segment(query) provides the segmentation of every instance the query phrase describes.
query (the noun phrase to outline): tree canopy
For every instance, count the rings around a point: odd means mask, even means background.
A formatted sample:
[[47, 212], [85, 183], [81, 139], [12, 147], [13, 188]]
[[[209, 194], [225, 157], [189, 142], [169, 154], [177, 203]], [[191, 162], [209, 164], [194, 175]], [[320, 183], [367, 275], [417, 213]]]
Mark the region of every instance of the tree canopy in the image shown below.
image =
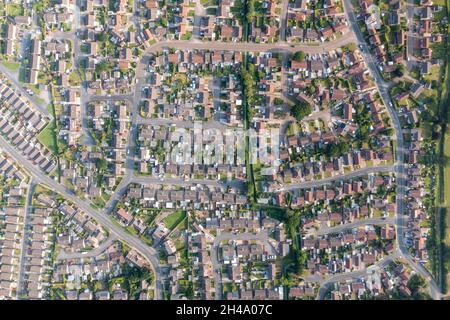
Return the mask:
[[301, 61], [300, 62], [304, 60], [305, 58], [305, 53], [302, 51], [298, 51], [296, 52], [295, 52], [293, 56], [293, 60], [297, 61]]
[[291, 108], [291, 114], [298, 120], [296, 121], [300, 121], [305, 117], [312, 113], [312, 108], [309, 104], [305, 103], [299, 103], [301, 102], [297, 103], [293, 106]]

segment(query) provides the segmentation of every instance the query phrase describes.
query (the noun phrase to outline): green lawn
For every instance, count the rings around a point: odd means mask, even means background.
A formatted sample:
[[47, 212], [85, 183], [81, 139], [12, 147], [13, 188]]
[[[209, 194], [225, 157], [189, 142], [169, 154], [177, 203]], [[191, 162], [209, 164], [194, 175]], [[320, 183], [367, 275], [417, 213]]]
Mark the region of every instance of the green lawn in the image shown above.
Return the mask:
[[39, 133], [38, 138], [38, 140], [48, 148], [52, 153], [56, 155], [57, 151], [53, 135], [54, 127], [54, 122], [52, 121]]
[[19, 82], [24, 83], [26, 82], [28, 77], [27, 70], [25, 67], [21, 67], [23, 68], [20, 68], [19, 73]]
[[5, 61], [1, 63], [9, 70], [13, 72], [15, 72], [19, 69], [20, 65], [19, 63], [15, 62], [7, 62]]
[[94, 202], [95, 205], [100, 208], [104, 208], [105, 204], [106, 204], [105, 200], [101, 197], [96, 197], [93, 202]]
[[437, 81], [439, 80], [440, 70], [440, 66], [438, 65], [434, 65], [431, 67], [431, 71], [430, 74], [424, 76], [424, 79], [429, 82], [434, 81], [432, 80]]
[[218, 8], [207, 8], [206, 11], [207, 15], [216, 15], [217, 9]]
[[443, 177], [444, 185], [444, 198], [443, 205], [445, 206], [449, 206], [450, 204], [450, 183], [445, 183], [446, 181], [450, 181], [450, 168], [449, 164], [450, 158], [449, 160], [450, 152], [450, 133], [447, 132], [445, 135], [444, 144], [444, 157], [443, 162], [445, 163], [442, 163], [444, 171]]
[[446, 46], [444, 42], [440, 43], [433, 43], [431, 46], [432, 50], [433, 50], [432, 54], [432, 58], [438, 59], [442, 59], [442, 60], [446, 59]]
[[164, 219], [163, 221], [167, 228], [171, 230], [177, 226], [186, 216], [186, 212], [184, 211], [177, 211], [175, 212]]
[[6, 9], [7, 15], [15, 17], [15, 16], [19, 16], [24, 14], [23, 6], [19, 5], [21, 4], [8, 3], [10, 4], [6, 4]]
[[192, 37], [192, 32], [186, 32], [186, 34], [184, 34], [181, 36], [181, 40], [190, 40]]
[[38, 103], [42, 105], [46, 103], [46, 101], [42, 98], [40, 96], [41, 92], [38, 85], [36, 85], [26, 84], [25, 86], [31, 90], [33, 91], [34, 95], [34, 100]]
[[69, 81], [70, 85], [74, 86], [78, 86], [80, 83], [80, 79], [77, 72], [76, 71], [72, 71], [69, 75]]
[[39, 96], [41, 93], [40, 89], [39, 91], [39, 86], [37, 85], [30, 85], [32, 84], [28, 85], [28, 86], [33, 92], [36, 96]]
[[[439, 91], [440, 97], [440, 102], [439, 109], [442, 116], [447, 120], [443, 127], [445, 133], [440, 142], [439, 148], [440, 158], [440, 164], [439, 173], [437, 177], [438, 184], [438, 191], [437, 204], [440, 210], [437, 218], [438, 220], [436, 225], [437, 241], [439, 248], [437, 254], [438, 254], [437, 263], [439, 278], [444, 292], [447, 293], [448, 286], [450, 281], [449, 262], [449, 233], [450, 235], [449, 222], [450, 183], [448, 183], [450, 176], [450, 132], [448, 124], [449, 112], [448, 108], [450, 100], [449, 92], [450, 88], [449, 80], [450, 74], [450, 53], [447, 51], [450, 44], [447, 38], [447, 43], [444, 42], [442, 46], [447, 61], [444, 79], [441, 87]], [[447, 5], [450, 6], [450, 0], [447, 0]]]
[[445, 16], [446, 18], [446, 14], [445, 10], [442, 10], [434, 12], [433, 19], [434, 22], [440, 22]]

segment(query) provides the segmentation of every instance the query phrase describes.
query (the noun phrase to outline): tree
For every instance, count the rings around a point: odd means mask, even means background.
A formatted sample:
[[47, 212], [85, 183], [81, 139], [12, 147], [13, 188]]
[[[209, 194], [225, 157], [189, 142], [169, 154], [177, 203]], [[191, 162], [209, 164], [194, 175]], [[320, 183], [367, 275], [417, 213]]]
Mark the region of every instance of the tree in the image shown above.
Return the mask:
[[112, 67], [112, 63], [106, 60], [104, 60], [100, 62], [95, 66], [95, 71], [98, 73], [100, 73], [104, 71], [111, 71], [113, 66]]
[[355, 43], [351, 43], [349, 44], [348, 44], [344, 46], [343, 45], [343, 50], [348, 52], [352, 52], [356, 50], [357, 48], [356, 44]]
[[248, 0], [247, 3], [247, 8], [246, 19], [248, 23], [252, 22], [255, 14], [254, 0]]
[[344, 142], [340, 142], [338, 143], [334, 143], [328, 144], [326, 152], [329, 157], [337, 157], [345, 153], [347, 153], [350, 147], [350, 146], [348, 143]]
[[301, 120], [312, 112], [312, 108], [309, 104], [305, 103], [298, 103], [291, 107], [291, 114], [298, 120], [296, 121], [301, 121]]
[[395, 73], [398, 77], [402, 77], [404, 75], [405, 71], [405, 66], [402, 64], [397, 64], [397, 67]]
[[256, 83], [254, 77], [254, 65], [249, 63], [247, 71], [245, 68], [241, 68], [242, 75], [244, 86], [244, 90], [246, 95], [247, 101], [250, 106], [253, 104], [254, 95]]
[[161, 17], [160, 22], [162, 27], [167, 27], [167, 19], [165, 17]]
[[424, 279], [418, 275], [416, 274], [409, 279], [409, 280], [407, 284], [408, 287], [415, 293], [421, 289], [422, 288], [426, 287], [426, 283]]
[[101, 172], [105, 172], [107, 169], [107, 162], [106, 160], [102, 158], [103, 159], [98, 159], [97, 164], [98, 170]]
[[100, 42], [105, 42], [108, 38], [108, 36], [106, 32], [101, 32], [97, 34], [97, 40]]
[[298, 51], [294, 53], [293, 60], [298, 61], [304, 61], [305, 57], [305, 53], [302, 51]]

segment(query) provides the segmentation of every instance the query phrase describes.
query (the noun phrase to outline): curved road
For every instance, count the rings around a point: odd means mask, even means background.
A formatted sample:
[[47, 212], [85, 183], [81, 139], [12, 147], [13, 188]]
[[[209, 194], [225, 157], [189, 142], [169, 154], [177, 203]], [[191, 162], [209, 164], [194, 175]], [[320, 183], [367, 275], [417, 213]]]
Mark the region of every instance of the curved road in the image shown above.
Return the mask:
[[155, 276], [155, 296], [158, 300], [163, 298], [162, 291], [161, 272], [158, 253], [155, 249], [151, 247], [140, 239], [128, 233], [114, 221], [110, 216], [103, 214], [92, 208], [87, 200], [82, 200], [73, 194], [73, 192], [41, 172], [37, 167], [16, 150], [0, 135], [0, 144], [2, 147], [12, 158], [32, 175], [35, 182], [43, 184], [47, 186], [52, 190], [59, 193], [76, 205], [87, 214], [95, 219], [98, 223], [107, 228], [110, 232], [110, 234], [125, 242], [142, 254], [145, 258], [149, 260]]
[[329, 234], [334, 233], [338, 233], [348, 229], [351, 229], [367, 225], [385, 225], [387, 224], [392, 225], [396, 225], [396, 219], [391, 217], [387, 218], [375, 218], [363, 219], [355, 221], [351, 223], [343, 224], [333, 227], [324, 227], [317, 230], [313, 230], [305, 235], [312, 235], [317, 236]]
[[56, 260], [80, 259], [87, 258], [96, 257], [101, 254], [111, 245], [118, 240], [113, 236], [111, 236], [107, 239], [97, 247], [89, 251], [83, 253], [81, 252], [67, 253], [63, 251], [59, 252], [58, 257], [57, 255]]
[[388, 256], [383, 258], [374, 264], [363, 270], [359, 270], [357, 271], [339, 274], [323, 279], [319, 280], [320, 284], [320, 287], [318, 295], [318, 300], [323, 300], [330, 286], [334, 283], [340, 282], [352, 279], [356, 279], [364, 277], [371, 274], [384, 267], [399, 257], [400, 253], [397, 251]]
[[[116, 98], [130, 101], [133, 105], [132, 120], [132, 126], [129, 139], [128, 149], [133, 151], [137, 130], [138, 116], [137, 107], [144, 74], [146, 55], [159, 51], [165, 48], [222, 50], [227, 51], [265, 51], [285, 53], [292, 53], [298, 51], [302, 51], [309, 54], [318, 54], [326, 52], [353, 42], [358, 41], [365, 49], [363, 54], [371, 72], [382, 98], [388, 109], [395, 129], [397, 146], [396, 153], [397, 163], [393, 166], [367, 168], [344, 175], [323, 180], [291, 185], [286, 188], [307, 188], [326, 184], [339, 179], [350, 178], [376, 171], [395, 171], [397, 178], [397, 237], [401, 256], [409, 261], [414, 270], [425, 276], [430, 284], [431, 293], [434, 298], [439, 298], [440, 292], [432, 278], [423, 266], [413, 261], [406, 248], [403, 237], [406, 220], [404, 214], [405, 181], [404, 150], [402, 128], [396, 112], [391, 105], [391, 100], [388, 91], [388, 84], [382, 79], [377, 67], [377, 63], [370, 54], [363, 37], [357, 25], [351, 6], [350, 0], [344, 0], [344, 7], [354, 32], [334, 41], [326, 42], [319, 45], [290, 45], [284, 42], [265, 44], [234, 42], [229, 43], [215, 42], [203, 42], [194, 40], [186, 41], [161, 41], [147, 48], [136, 69], [136, 86], [134, 94], [124, 95]], [[3, 137], [0, 137], [0, 144], [13, 158], [32, 174], [36, 182], [44, 184], [67, 198], [109, 230], [112, 236], [125, 242], [138, 251], [150, 261], [155, 277], [155, 297], [162, 300], [161, 268], [156, 250], [138, 238], [128, 233], [114, 221], [110, 216], [105, 213], [110, 211], [99, 212], [91, 207], [88, 201], [79, 199], [69, 190], [41, 172], [38, 168], [6, 142]], [[134, 161], [133, 156], [127, 156], [127, 162], [126, 173], [123, 184], [133, 178], [132, 171], [134, 167]], [[359, 273], [349, 273], [329, 278], [324, 284], [331, 282], [338, 281], [343, 278], [359, 275]], [[101, 97], [93, 96], [93, 99], [114, 99], [117, 97]]]
[[333, 182], [339, 181], [343, 181], [348, 179], [352, 179], [357, 177], [375, 173], [380, 172], [394, 172], [394, 165], [385, 165], [383, 166], [376, 166], [368, 167], [350, 172], [344, 174], [331, 177], [319, 180], [288, 184], [283, 187], [280, 191], [287, 191], [297, 189], [305, 189], [318, 187], [329, 184]]
[[423, 276], [428, 283], [431, 295], [435, 299], [441, 299], [441, 292], [430, 273], [420, 264], [415, 262], [409, 253], [405, 244], [404, 233], [406, 229], [406, 221], [407, 217], [404, 213], [405, 203], [406, 181], [405, 162], [405, 153], [402, 126], [397, 113], [393, 106], [391, 98], [388, 91], [389, 84], [383, 80], [378, 67], [378, 63], [371, 54], [368, 46], [365, 41], [361, 31], [358, 26], [354, 13], [352, 9], [352, 5], [350, 0], [344, 0], [344, 7], [354, 34], [355, 34], [358, 42], [363, 48], [362, 52], [371, 74], [374, 79], [382, 100], [386, 106], [393, 124], [396, 142], [395, 159], [396, 157], [395, 171], [397, 179], [397, 194], [396, 201], [397, 211], [396, 215], [397, 223], [397, 243], [403, 259], [406, 259], [414, 270]]

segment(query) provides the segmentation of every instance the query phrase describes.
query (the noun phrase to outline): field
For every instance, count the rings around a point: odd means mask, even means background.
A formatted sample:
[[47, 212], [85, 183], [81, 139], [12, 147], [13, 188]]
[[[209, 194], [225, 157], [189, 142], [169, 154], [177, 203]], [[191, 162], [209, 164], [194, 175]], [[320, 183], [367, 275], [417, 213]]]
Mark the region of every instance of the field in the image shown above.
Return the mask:
[[[440, 90], [440, 111], [444, 120], [446, 120], [443, 124], [444, 135], [441, 139], [440, 150], [440, 173], [438, 176], [439, 185], [438, 201], [437, 205], [444, 209], [437, 212], [441, 213], [437, 217], [437, 229], [439, 248], [438, 256], [439, 268], [439, 274], [444, 293], [448, 293], [448, 287], [450, 279], [449, 271], [450, 265], [449, 257], [450, 253], [449, 219], [450, 195], [450, 183], [448, 182], [450, 177], [450, 129], [448, 122], [450, 115], [449, 104], [450, 98], [449, 94], [450, 84], [450, 54], [448, 51], [449, 41], [447, 38], [447, 43], [444, 42], [442, 46], [444, 48], [445, 58], [447, 63], [446, 66], [444, 79], [442, 82], [442, 90]], [[449, 7], [450, 0], [446, 0]]]
[[449, 158], [450, 152], [450, 135], [448, 132], [445, 134], [444, 143], [444, 152], [443, 163], [440, 164], [443, 165], [444, 172], [443, 176], [444, 186], [444, 198], [443, 205], [447, 207], [448, 206], [450, 205], [450, 185], [449, 183], [445, 183], [446, 181], [450, 181], [450, 168], [449, 164], [450, 160]]
[[72, 71], [69, 75], [69, 81], [70, 85], [74, 86], [78, 86], [80, 83], [80, 79], [77, 72], [76, 71]]
[[[443, 200], [442, 206], [445, 207], [441, 214], [445, 214], [446, 216], [439, 219], [442, 221], [440, 226], [441, 232], [441, 240], [443, 244], [442, 247], [441, 257], [443, 265], [444, 277], [446, 276], [447, 289], [450, 284], [450, 272], [448, 272], [450, 265], [449, 257], [450, 253], [450, 228], [449, 230], [450, 222], [450, 183], [448, 183], [450, 176], [450, 132], [447, 126], [447, 131], [445, 135], [444, 142], [442, 159], [443, 173], [442, 181], [444, 191]], [[450, 100], [447, 96], [447, 102]]]
[[12, 3], [8, 3], [10, 4], [6, 4], [6, 9], [7, 15], [12, 16], [19, 16], [24, 14], [23, 8], [21, 5]]
[[19, 63], [13, 62], [7, 62], [5, 61], [1, 63], [9, 70], [13, 72], [15, 72], [19, 69], [20, 65]]
[[186, 216], [186, 212], [184, 211], [177, 211], [175, 212], [164, 219], [163, 221], [167, 228], [171, 230], [177, 226]]
[[438, 65], [434, 65], [431, 67], [431, 71], [430, 74], [424, 76], [424, 79], [429, 82], [434, 81], [432, 80], [437, 81], [439, 80], [440, 70], [440, 66]]
[[39, 141], [47, 147], [53, 154], [57, 154], [57, 151], [53, 135], [54, 125], [53, 121], [52, 121], [42, 130], [38, 136]]

